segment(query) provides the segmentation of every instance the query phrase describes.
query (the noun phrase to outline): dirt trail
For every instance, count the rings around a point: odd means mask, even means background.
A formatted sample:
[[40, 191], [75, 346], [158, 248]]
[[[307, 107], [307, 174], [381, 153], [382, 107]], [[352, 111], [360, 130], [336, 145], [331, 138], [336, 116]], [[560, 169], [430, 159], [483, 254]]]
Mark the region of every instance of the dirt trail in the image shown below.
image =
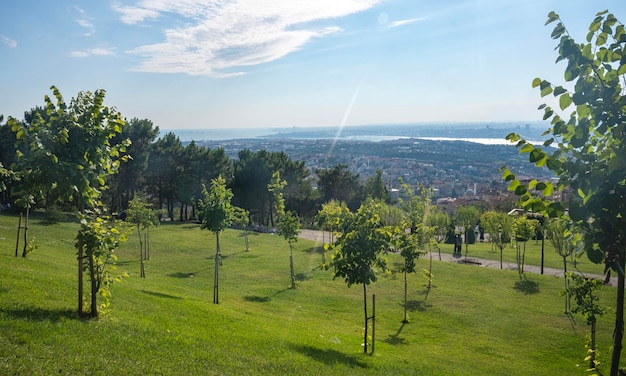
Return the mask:
[[[461, 257], [456, 257], [451, 254], [442, 252], [441, 255], [441, 261], [461, 263], [462, 264], [467, 264], [468, 267], [477, 267], [500, 268], [500, 264], [499, 260], [492, 260], [480, 259], [471, 257], [467, 258]], [[316, 230], [303, 229], [298, 237], [321, 243], [329, 241], [329, 233]], [[563, 270], [554, 268], [544, 268], [544, 274], [563, 278]], [[539, 274], [541, 273], [540, 266], [530, 265], [524, 265], [524, 272]], [[517, 264], [515, 263], [504, 262], [501, 269], [510, 270], [517, 270]], [[605, 276], [593, 274], [588, 274], [585, 276], [604, 280]], [[617, 282], [617, 278], [613, 277], [608, 285], [612, 286], [616, 286]], [[439, 261], [439, 253], [433, 253], [433, 260]], [[428, 254], [422, 257], [429, 258]], [[571, 272], [575, 272], [575, 270], [571, 270]]]

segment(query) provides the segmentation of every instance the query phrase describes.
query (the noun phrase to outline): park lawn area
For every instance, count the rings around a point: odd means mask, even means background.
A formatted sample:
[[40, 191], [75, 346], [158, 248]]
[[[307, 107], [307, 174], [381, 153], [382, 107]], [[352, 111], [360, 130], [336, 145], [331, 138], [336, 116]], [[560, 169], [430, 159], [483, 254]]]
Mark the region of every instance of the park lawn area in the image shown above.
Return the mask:
[[[212, 304], [215, 237], [195, 224], [166, 223], [151, 231], [151, 259], [145, 263], [146, 279], [139, 278], [139, 252], [136, 232], [119, 248], [118, 272], [130, 272], [130, 276], [113, 286], [110, 309], [97, 320], [79, 319], [76, 315], [76, 255], [73, 245], [78, 225], [75, 221], [50, 224], [35, 217], [28, 226], [38, 248], [26, 258], [15, 257], [17, 216], [1, 214], [0, 225], [0, 374], [18, 375], [81, 374], [104, 375], [239, 375], [246, 374], [269, 375], [283, 374], [304, 375], [466, 375], [470, 374], [559, 375], [585, 375], [585, 336], [587, 329], [583, 317], [564, 315], [564, 298], [559, 295], [564, 282], [558, 277], [529, 274], [520, 279], [517, 272], [433, 261], [434, 286], [428, 293], [423, 275], [409, 275], [409, 323], [403, 324], [403, 278], [399, 270], [403, 262], [398, 254], [389, 254], [390, 275], [380, 274], [379, 280], [368, 287], [368, 305], [376, 294], [376, 338], [374, 355], [362, 355], [363, 312], [363, 286], [348, 287], [342, 280], [333, 280], [331, 271], [321, 270], [321, 244], [300, 239], [295, 245], [294, 254], [298, 288], [290, 289], [288, 243], [277, 235], [250, 233], [251, 252], [245, 252], [242, 231], [228, 230], [220, 236], [224, 264], [220, 268], [220, 305]], [[602, 363], [608, 368], [613, 320], [613, 311], [601, 318], [598, 325], [598, 347]], [[605, 287], [598, 293], [603, 307], [614, 306], [615, 288]], [[428, 268], [428, 259], [420, 259], [417, 269]], [[479, 257], [471, 244], [469, 256]]]
[[[577, 256], [567, 257], [567, 268], [568, 272], [581, 272], [587, 274], [604, 275], [604, 264], [595, 264], [590, 261], [584, 253]], [[468, 258], [476, 258], [500, 261], [500, 251], [496, 247], [492, 247], [491, 243], [478, 241], [473, 244], [469, 244], [467, 255]], [[544, 245], [544, 267], [563, 270], [563, 259], [555, 250], [550, 241], [546, 239]], [[530, 265], [541, 266], [541, 251], [542, 245], [540, 240], [530, 240], [526, 242], [525, 265]], [[516, 249], [514, 243], [503, 250], [502, 257], [504, 262], [516, 263]], [[439, 245], [442, 252], [452, 254], [454, 245], [444, 243]], [[464, 243], [462, 247], [462, 256], [465, 257], [466, 251], [466, 244]], [[523, 252], [523, 243], [519, 243], [520, 252]]]

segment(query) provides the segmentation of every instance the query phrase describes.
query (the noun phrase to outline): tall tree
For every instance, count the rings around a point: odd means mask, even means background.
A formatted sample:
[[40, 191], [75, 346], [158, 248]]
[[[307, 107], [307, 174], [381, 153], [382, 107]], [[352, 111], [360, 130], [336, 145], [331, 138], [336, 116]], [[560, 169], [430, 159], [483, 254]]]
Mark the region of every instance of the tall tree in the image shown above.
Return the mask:
[[[558, 40], [557, 61], [567, 61], [564, 75], [565, 81], [572, 82], [569, 89], [540, 78], [533, 79], [532, 85], [540, 90], [542, 97], [552, 94], [558, 101], [559, 110], [545, 104], [540, 106], [544, 120], [550, 120], [551, 126], [545, 133], [551, 137], [542, 145], [556, 147], [554, 151], [535, 146], [514, 134], [507, 136], [509, 140], [516, 142], [522, 153], [529, 153], [529, 162], [541, 167], [546, 167], [558, 177], [557, 188], [571, 187], [575, 194], [569, 214], [595, 241], [585, 241], [586, 253], [593, 262], [605, 264], [607, 273], [611, 270], [618, 274], [615, 317], [610, 376], [618, 376], [624, 330], [624, 300], [626, 260], [626, 202], [623, 198], [626, 193], [626, 143], [623, 136], [626, 131], [625, 97], [623, 82], [626, 77], [626, 34], [624, 25], [611, 13], [605, 11], [597, 14], [589, 26], [586, 41], [578, 44], [571, 36], [558, 14], [550, 11], [546, 24], [556, 24], [551, 34], [552, 38]], [[563, 214], [563, 205], [558, 202], [546, 202], [542, 197], [550, 197], [556, 185], [546, 181], [533, 181], [527, 186], [521, 183], [511, 171], [504, 169], [503, 178], [510, 182], [509, 188], [519, 195], [524, 206], [536, 212], [541, 211], [553, 217]], [[558, 111], [568, 111], [564, 119]]]
[[110, 184], [111, 188], [110, 207], [114, 212], [126, 209], [129, 201], [135, 198], [135, 193], [142, 188], [146, 183], [145, 177], [148, 169], [148, 162], [153, 143], [159, 132], [159, 127], [155, 127], [151, 120], [134, 118], [127, 122], [121, 133], [115, 138], [120, 140], [129, 139], [131, 143], [124, 154], [128, 156], [127, 162], [121, 165], [118, 173], [111, 180]]
[[170, 132], [155, 142], [149, 157], [148, 177], [149, 181], [148, 194], [154, 194], [158, 199], [158, 205], [159, 211], [166, 203], [166, 208], [167, 216], [170, 220], [174, 220], [174, 210], [178, 194], [178, 183], [181, 173], [180, 161], [183, 160], [183, 146], [179, 138]]
[[334, 268], [334, 278], [343, 278], [349, 287], [356, 283], [362, 285], [363, 289], [364, 339], [364, 353], [367, 354], [368, 342], [368, 325], [369, 317], [367, 313], [367, 286], [378, 279], [376, 275], [378, 270], [387, 271], [386, 259], [383, 257], [390, 245], [392, 232], [382, 224], [380, 215], [381, 205], [373, 201], [368, 201], [361, 206], [356, 213], [351, 213], [345, 216], [341, 224], [341, 230], [342, 234], [331, 247], [336, 250], [331, 262], [325, 265], [326, 268]]
[[368, 178], [365, 185], [364, 190], [366, 196], [375, 199], [380, 200], [386, 203], [391, 203], [391, 195], [386, 187], [382, 177], [383, 173], [381, 169], [376, 169], [375, 175]]
[[203, 189], [203, 197], [198, 203], [200, 212], [202, 219], [201, 229], [207, 229], [215, 234], [216, 238], [216, 247], [214, 273], [214, 294], [213, 303], [219, 304], [219, 267], [221, 256], [219, 237], [220, 233], [226, 229], [232, 222], [234, 214], [234, 210], [231, 204], [231, 200], [233, 196], [232, 191], [226, 187], [226, 182], [223, 177], [219, 176], [211, 181], [210, 191], [207, 191], [205, 186]]
[[343, 164], [339, 164], [329, 169], [317, 169], [316, 173], [318, 176], [318, 187], [322, 196], [323, 203], [333, 199], [341, 202], [345, 202], [349, 209], [353, 211], [357, 209], [361, 203], [362, 199], [362, 193], [363, 189], [359, 179], [359, 175], [350, 172], [347, 165]]

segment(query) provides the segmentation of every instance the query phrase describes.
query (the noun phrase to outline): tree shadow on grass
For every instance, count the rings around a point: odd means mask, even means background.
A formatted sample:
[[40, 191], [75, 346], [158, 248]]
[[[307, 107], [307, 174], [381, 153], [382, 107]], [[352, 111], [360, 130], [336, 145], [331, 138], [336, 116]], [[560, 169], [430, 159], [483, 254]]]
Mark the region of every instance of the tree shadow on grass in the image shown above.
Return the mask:
[[63, 319], [81, 319], [76, 311], [68, 309], [49, 309], [37, 307], [26, 307], [28, 308], [14, 309], [0, 309], [1, 312], [16, 319], [20, 319], [32, 321], [44, 321], [57, 322]]
[[294, 276], [296, 281], [306, 281], [311, 279], [312, 278], [311, 276], [304, 273], [299, 273]]
[[146, 294], [158, 297], [165, 298], [181, 300], [182, 298], [178, 296], [171, 295], [158, 292], [157, 292], [142, 290], [141, 292]]
[[304, 250], [305, 253], [310, 254], [320, 254], [320, 255], [324, 253], [324, 249], [323, 246], [317, 246], [313, 247], [310, 247]]
[[394, 334], [389, 335], [389, 337], [382, 342], [384, 342], [394, 346], [400, 345], [404, 345], [408, 344], [405, 338], [400, 337], [400, 335], [403, 329], [406, 324], [407, 323], [403, 322], [396, 333]]
[[530, 280], [524, 275], [522, 275], [519, 280], [515, 283], [514, 288], [514, 289], [523, 293], [526, 295], [536, 294], [540, 292], [539, 285], [539, 284], [535, 282]]
[[289, 288], [281, 290], [275, 292], [274, 294], [266, 296], [252, 295], [245, 296], [242, 298], [246, 301], [251, 302], [263, 303], [271, 301], [272, 298], [286, 291], [290, 290], [292, 289]]
[[292, 346], [294, 350], [309, 357], [314, 360], [328, 365], [341, 364], [354, 368], [367, 368], [367, 364], [358, 360], [356, 357], [345, 354], [335, 350], [329, 349], [323, 350], [311, 346], [299, 345]]
[[182, 279], [189, 278], [193, 278], [198, 273], [209, 269], [203, 269], [205, 270], [200, 270], [196, 272], [192, 272], [186, 273], [181, 272], [171, 273], [167, 275], [169, 277]]
[[407, 302], [407, 311], [412, 312], [425, 312], [427, 308], [433, 307], [431, 306], [433, 305], [429, 303], [424, 300], [410, 300], [408, 301]]

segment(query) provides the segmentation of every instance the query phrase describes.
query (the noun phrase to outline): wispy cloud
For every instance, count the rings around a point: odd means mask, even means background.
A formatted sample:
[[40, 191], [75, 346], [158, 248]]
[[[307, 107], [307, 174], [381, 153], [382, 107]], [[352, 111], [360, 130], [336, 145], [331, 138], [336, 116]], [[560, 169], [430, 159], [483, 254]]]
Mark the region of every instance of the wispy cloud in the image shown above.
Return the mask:
[[88, 37], [93, 35], [95, 32], [95, 28], [93, 24], [87, 19], [89, 18], [86, 12], [81, 8], [77, 6], [72, 6], [73, 10], [80, 14], [80, 18], [76, 19], [77, 24], [86, 29], [87, 30], [84, 35]]
[[113, 55], [115, 54], [113, 49], [111, 48], [104, 48], [98, 47], [96, 48], [92, 48], [84, 50], [71, 52], [70, 55], [73, 57], [83, 58], [93, 56], [108, 56]]
[[423, 18], [416, 18], [401, 20], [396, 21], [389, 23], [388, 28], [394, 28], [399, 27], [418, 22], [424, 21], [427, 19], [422, 17]]
[[114, 5], [114, 9], [119, 12], [122, 22], [132, 25], [151, 19], [158, 19], [171, 14], [185, 18], [184, 26], [164, 29], [164, 42], [137, 47], [129, 52], [145, 57], [143, 62], [134, 69], [141, 71], [216, 76], [220, 77], [243, 74], [240, 68], [276, 60], [302, 48], [313, 39], [342, 31], [339, 26], [316, 26], [316, 22], [332, 20], [372, 8], [385, 0], [327, 0], [305, 1], [283, 0], [142, 0], [130, 6]]
[[17, 41], [3, 35], [1, 36], [0, 37], [0, 41], [7, 46], [11, 48], [16, 48], [17, 46]]

